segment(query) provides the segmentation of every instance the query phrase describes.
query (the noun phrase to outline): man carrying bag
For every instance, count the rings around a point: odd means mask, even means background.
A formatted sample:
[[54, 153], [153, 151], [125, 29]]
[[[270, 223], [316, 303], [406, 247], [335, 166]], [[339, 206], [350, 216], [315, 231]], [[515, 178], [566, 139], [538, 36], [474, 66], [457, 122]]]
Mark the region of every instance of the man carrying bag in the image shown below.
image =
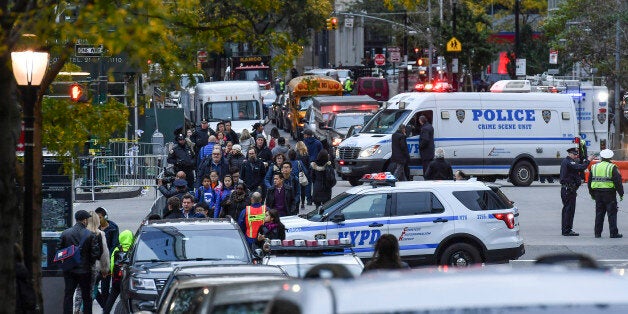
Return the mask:
[[[86, 228], [88, 219], [92, 216], [85, 210], [80, 210], [75, 213], [76, 224], [72, 227], [62, 232], [60, 239], [59, 247], [64, 249], [57, 251], [57, 255], [61, 254], [62, 250], [66, 250], [72, 246], [78, 250], [61, 263], [71, 263], [71, 265], [62, 265], [65, 286], [64, 291], [64, 314], [71, 314], [73, 305], [73, 295], [77, 286], [80, 286], [83, 302], [84, 314], [92, 314], [92, 293], [91, 279], [92, 273], [91, 269], [94, 263], [100, 256], [102, 252], [100, 241], [94, 240], [95, 236]], [[78, 253], [80, 257], [80, 263], [78, 263], [78, 257], [73, 256]]]

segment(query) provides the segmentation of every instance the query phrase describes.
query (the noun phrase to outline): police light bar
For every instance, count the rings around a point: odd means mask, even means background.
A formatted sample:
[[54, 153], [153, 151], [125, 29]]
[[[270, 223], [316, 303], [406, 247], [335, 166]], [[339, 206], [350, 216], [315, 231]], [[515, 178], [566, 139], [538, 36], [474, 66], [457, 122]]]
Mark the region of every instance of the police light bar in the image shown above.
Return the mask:
[[531, 83], [527, 80], [501, 80], [496, 82], [491, 86], [490, 91], [494, 93], [531, 93]]
[[380, 172], [376, 173], [364, 174], [362, 178], [361, 177], [360, 182], [365, 182], [369, 183], [374, 186], [381, 185], [387, 185], [394, 186], [397, 179], [389, 172]]
[[289, 240], [270, 240], [267, 245], [263, 246], [266, 253], [272, 252], [276, 254], [282, 254], [290, 253], [302, 255], [315, 255], [336, 252], [336, 253], [341, 252], [343, 253], [347, 250], [351, 250], [353, 246], [349, 238], [342, 238], [340, 239], [327, 239], [305, 240], [301, 239]]

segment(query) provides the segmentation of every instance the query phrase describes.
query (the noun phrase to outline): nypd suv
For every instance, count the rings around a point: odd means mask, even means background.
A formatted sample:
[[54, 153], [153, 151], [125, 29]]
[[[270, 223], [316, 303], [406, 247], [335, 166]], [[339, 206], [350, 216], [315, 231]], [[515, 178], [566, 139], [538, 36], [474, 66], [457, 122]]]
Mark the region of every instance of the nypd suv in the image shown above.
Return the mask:
[[422, 264], [434, 264], [460, 266], [486, 262], [500, 262], [518, 258], [525, 253], [522, 237], [519, 232], [518, 210], [508, 198], [496, 187], [473, 181], [420, 181], [398, 182], [388, 173], [364, 175], [370, 184], [353, 188], [335, 197], [317, 210], [298, 216], [283, 217], [282, 221], [286, 227], [286, 239], [312, 239], [347, 238], [354, 246], [353, 250], [362, 258], [372, 258], [375, 243], [382, 234], [393, 234], [399, 239], [401, 258], [413, 265]]

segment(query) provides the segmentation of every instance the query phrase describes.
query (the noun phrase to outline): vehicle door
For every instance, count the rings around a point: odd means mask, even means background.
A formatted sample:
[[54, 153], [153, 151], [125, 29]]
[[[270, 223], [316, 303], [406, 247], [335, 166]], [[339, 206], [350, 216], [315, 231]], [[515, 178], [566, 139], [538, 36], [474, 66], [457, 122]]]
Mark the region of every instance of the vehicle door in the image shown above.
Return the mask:
[[422, 169], [421, 158], [419, 150], [419, 142], [421, 126], [419, 122], [419, 118], [421, 115], [425, 115], [428, 121], [434, 128], [434, 136], [435, 138], [437, 133], [436, 126], [433, 125], [433, 118], [434, 114], [432, 109], [428, 110], [423, 110], [415, 112], [407, 125], [406, 130], [407, 140], [406, 140], [410, 157], [410, 161], [409, 166], [411, 175], [422, 175], [425, 170]]
[[368, 257], [372, 256], [373, 248], [375, 243], [382, 234], [388, 233], [388, 227], [392, 195], [389, 193], [379, 193], [362, 195], [343, 207], [330, 214], [327, 219], [327, 239], [340, 238], [348, 238], [354, 246], [354, 251], [361, 257]]
[[433, 255], [441, 240], [454, 233], [454, 214], [451, 208], [447, 206], [437, 194], [429, 190], [423, 191], [411, 191], [394, 193], [391, 217], [388, 227], [388, 232], [396, 236], [399, 241], [400, 249], [401, 256], [410, 256]]

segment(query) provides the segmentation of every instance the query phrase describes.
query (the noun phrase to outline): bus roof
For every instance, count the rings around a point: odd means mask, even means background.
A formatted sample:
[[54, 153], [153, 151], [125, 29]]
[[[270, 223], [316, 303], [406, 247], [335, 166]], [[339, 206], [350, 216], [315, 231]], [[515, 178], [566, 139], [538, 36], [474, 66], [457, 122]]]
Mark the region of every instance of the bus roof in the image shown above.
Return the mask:
[[300, 76], [293, 79], [288, 83], [288, 91], [292, 93], [303, 95], [320, 95], [318, 94], [326, 95], [342, 95], [343, 91], [343, 88], [340, 82], [328, 76], [316, 75], [307, 75], [303, 76]]
[[196, 93], [209, 94], [236, 94], [255, 93], [259, 93], [259, 84], [255, 81], [220, 81], [218, 82], [212, 82], [200, 83], [196, 85]]

